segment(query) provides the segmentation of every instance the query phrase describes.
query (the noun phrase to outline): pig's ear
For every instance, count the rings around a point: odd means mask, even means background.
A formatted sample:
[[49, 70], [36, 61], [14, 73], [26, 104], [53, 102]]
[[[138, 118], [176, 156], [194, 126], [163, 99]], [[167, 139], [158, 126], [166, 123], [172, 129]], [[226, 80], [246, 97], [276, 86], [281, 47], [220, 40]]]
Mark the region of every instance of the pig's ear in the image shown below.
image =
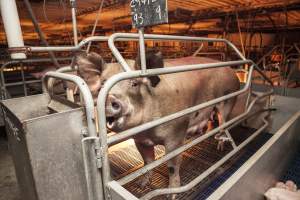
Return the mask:
[[[164, 63], [162, 53], [163, 52], [159, 51], [158, 52], [151, 54], [148, 55], [150, 56], [146, 56], [146, 61], [148, 69], [162, 68], [164, 67]], [[161, 80], [159, 76], [151, 76], [147, 78], [150, 80], [151, 84], [152, 87], [156, 87], [160, 82]]]
[[[161, 52], [159, 51], [151, 50], [147, 50], [146, 53], [146, 61], [147, 69], [163, 68], [164, 66], [163, 57]], [[147, 78], [150, 80], [151, 84], [152, 87], [156, 87], [159, 83], [161, 80], [159, 76], [152, 76]], [[141, 64], [140, 57], [138, 54], [136, 61], [135, 68], [140, 68]]]
[[101, 74], [104, 69], [105, 65], [105, 61], [104, 60], [99, 54], [92, 52], [92, 53], [85, 54], [87, 53], [82, 53], [76, 56], [75, 62], [78, 67], [78, 73], [82, 75], [85, 73], [91, 72], [95, 72]]

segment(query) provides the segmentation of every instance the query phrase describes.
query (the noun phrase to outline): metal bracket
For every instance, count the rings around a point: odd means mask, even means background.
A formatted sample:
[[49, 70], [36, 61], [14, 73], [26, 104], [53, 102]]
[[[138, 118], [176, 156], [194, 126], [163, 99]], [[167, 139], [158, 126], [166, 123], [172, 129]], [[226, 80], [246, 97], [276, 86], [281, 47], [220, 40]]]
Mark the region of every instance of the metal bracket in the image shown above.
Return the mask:
[[96, 141], [95, 139], [95, 146], [96, 162], [97, 169], [98, 167], [99, 169], [102, 168], [102, 157], [103, 153], [102, 153], [103, 151], [101, 147], [99, 137]]
[[31, 51], [31, 48], [27, 46], [23, 46], [25, 47], [12, 47], [8, 48], [8, 51], [11, 53], [25, 53], [26, 54]]

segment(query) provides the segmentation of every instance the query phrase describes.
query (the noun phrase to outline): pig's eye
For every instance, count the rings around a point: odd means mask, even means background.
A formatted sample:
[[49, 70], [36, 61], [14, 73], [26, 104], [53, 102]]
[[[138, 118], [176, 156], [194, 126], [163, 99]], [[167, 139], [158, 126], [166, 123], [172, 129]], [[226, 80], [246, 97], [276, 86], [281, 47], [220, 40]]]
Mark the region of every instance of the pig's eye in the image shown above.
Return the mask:
[[134, 80], [131, 82], [131, 86], [133, 87], [137, 87], [138, 86], [138, 82]]
[[104, 79], [101, 83], [101, 87], [103, 87], [106, 81], [106, 79]]

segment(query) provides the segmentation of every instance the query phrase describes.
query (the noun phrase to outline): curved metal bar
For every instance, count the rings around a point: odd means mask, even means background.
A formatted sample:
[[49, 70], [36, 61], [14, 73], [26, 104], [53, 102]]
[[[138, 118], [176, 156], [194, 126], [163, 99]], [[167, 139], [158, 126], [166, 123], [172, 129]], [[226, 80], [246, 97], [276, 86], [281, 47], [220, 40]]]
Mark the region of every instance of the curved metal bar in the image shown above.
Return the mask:
[[84, 80], [77, 76], [63, 73], [55, 72], [47, 72], [44, 77], [43, 79], [43, 83], [46, 90], [49, 94], [51, 97], [51, 92], [50, 94], [47, 86], [48, 78], [55, 78], [63, 80], [70, 81], [76, 84], [81, 92], [84, 100], [86, 113], [88, 129], [88, 135], [91, 136], [97, 136], [96, 131], [96, 129], [94, 121], [95, 116], [94, 109], [94, 104], [92, 96], [90, 91]]
[[[111, 178], [109, 173], [107, 173], [109, 170], [108, 153], [107, 155], [108, 146], [106, 124], [105, 113], [105, 104], [107, 96], [109, 91], [116, 83], [126, 79], [134, 78], [138, 77], [158, 75], [174, 73], [203, 69], [220, 67], [238, 65], [244, 64], [251, 63], [251, 61], [248, 60], [244, 61], [236, 61], [217, 63], [204, 64], [181, 66], [169, 68], [152, 69], [148, 69], [146, 74], [142, 74], [142, 70], [136, 71], [132, 71], [120, 73], [112, 77], [106, 82], [104, 86], [100, 91], [98, 96], [97, 103], [99, 130], [99, 135], [101, 143], [102, 151], [104, 152], [102, 157], [103, 163], [102, 167], [104, 184], [108, 183]], [[134, 134], [128, 133], [133, 135], [138, 133], [139, 132], [148, 128], [149, 124], [144, 124], [139, 127], [140, 130], [131, 130]], [[228, 95], [220, 98], [217, 101], [213, 100], [209, 104], [217, 103], [225, 99], [233, 97], [232, 93]], [[173, 120], [171, 119], [180, 115], [187, 114], [185, 113], [176, 113], [175, 116], [166, 116], [169, 117], [162, 120], [168, 121]], [[159, 125], [158, 121], [151, 121], [152, 125], [156, 126]], [[246, 91], [250, 86], [250, 82], [249, 80], [245, 87], [246, 89], [242, 92]], [[122, 133], [119, 133], [117, 137], [121, 137]], [[234, 95], [237, 95], [243, 92], [239, 93], [235, 93]]]
[[[62, 73], [71, 72], [75, 70], [77, 70], [77, 66], [74, 66], [74, 68], [71, 66], [64, 66], [66, 67], [62, 67], [55, 71], [56, 72]], [[48, 90], [52, 92], [53, 90], [54, 83], [55, 79], [51, 78], [49, 78], [48, 83]], [[44, 84], [42, 84], [42, 88], [43, 92], [47, 92], [46, 88]]]
[[[246, 60], [246, 59], [238, 49], [230, 42], [228, 40], [216, 38], [195, 37], [185, 36], [181, 36], [165, 35], [145, 34], [144, 36], [145, 40], [173, 40], [177, 41], [180, 40], [189, 41], [210, 42], [222, 42], [226, 44], [232, 48], [242, 60]], [[125, 71], [131, 71], [130, 67], [129, 66], [116, 47], [114, 43], [116, 41], [119, 39], [126, 40], [134, 39], [136, 40], [140, 38], [139, 34], [131, 33], [114, 33], [109, 37], [108, 42], [109, 47], [117, 60], [122, 66]]]

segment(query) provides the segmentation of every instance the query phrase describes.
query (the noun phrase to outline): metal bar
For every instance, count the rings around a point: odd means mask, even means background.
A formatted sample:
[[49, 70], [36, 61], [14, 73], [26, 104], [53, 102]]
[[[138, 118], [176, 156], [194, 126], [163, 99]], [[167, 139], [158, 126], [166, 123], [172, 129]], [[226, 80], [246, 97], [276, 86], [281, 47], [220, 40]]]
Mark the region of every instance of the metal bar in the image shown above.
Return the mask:
[[[24, 82], [22, 81], [20, 82], [10, 83], [6, 83], [5, 86], [8, 87], [16, 86], [20, 85], [24, 85]], [[26, 84], [39, 83], [43, 81], [40, 80], [34, 80], [30, 81], [26, 81]]]
[[212, 130], [204, 135], [199, 137], [195, 139], [189, 143], [182, 146], [175, 150], [170, 153], [167, 154], [161, 158], [149, 164], [130, 174], [124, 177], [118, 181], [121, 185], [123, 185], [146, 173], [152, 169], [169, 160], [180, 154], [195, 145], [212, 136], [220, 131], [225, 129], [232, 124], [242, 119], [249, 114], [256, 101], [263, 97], [257, 97], [250, 105], [246, 112], [232, 119], [218, 127]]
[[194, 187], [206, 177], [223, 164], [240, 150], [244, 147], [251, 141], [266, 128], [269, 124], [266, 119], [263, 119], [264, 125], [243, 142], [236, 148], [234, 149], [220, 160], [200, 175], [191, 181], [191, 182], [184, 186], [175, 188], [172, 188], [158, 189], [150, 192], [144, 196], [139, 199], [145, 200], [150, 199], [156, 196], [166, 194], [179, 193], [187, 191]]
[[[97, 13], [96, 18], [92, 31], [91, 36], [94, 36], [95, 34], [99, 19], [100, 15], [100, 14], [102, 11], [103, 6], [104, 2], [104, 0], [101, 0], [101, 4], [100, 5]], [[89, 42], [87, 48], [86, 52], [89, 53], [92, 42]]]
[[[75, 70], [77, 70], [77, 66], [71, 67], [73, 66], [64, 66], [66, 67], [62, 67], [55, 71], [56, 72], [62, 73], [71, 72]], [[53, 91], [53, 88], [55, 79], [51, 78], [49, 78], [48, 83], [48, 91]], [[43, 93], [47, 92], [46, 87], [45, 89], [44, 85], [42, 85]]]
[[253, 62], [251, 63], [253, 64], [256, 71], [259, 72], [260, 75], [263, 76], [264, 79], [269, 82], [272, 87], [273, 87], [273, 83], [271, 79], [267, 77], [264, 73], [258, 66], [258, 65]]
[[226, 129], [225, 132], [226, 136], [228, 137], [233, 148], [237, 148], [237, 146], [230, 133], [228, 129]]
[[[102, 116], [98, 118], [99, 128], [100, 133], [99, 133], [101, 140], [100, 139], [103, 152], [103, 160], [102, 171], [104, 184], [108, 183], [111, 178], [109, 173], [107, 173], [109, 170], [109, 165], [107, 152], [108, 148], [107, 137], [106, 123], [105, 114], [105, 106], [106, 98], [111, 87], [118, 82], [122, 80], [144, 76], [148, 76], [159, 75], [163, 74], [180, 72], [189, 71], [199, 69], [203, 69], [236, 65], [239, 65], [249, 63], [249, 59], [244, 61], [235, 61], [219, 63], [202, 64], [196, 65], [192, 65], [175, 67], [169, 68], [151, 69], [147, 70], [146, 74], [142, 75], [141, 71], [133, 71], [120, 73], [112, 77], [107, 81], [103, 87], [100, 92], [97, 100], [97, 104], [98, 116]], [[249, 87], [249, 82], [246, 86]], [[117, 134], [121, 137], [122, 134]], [[143, 128], [145, 128], [145, 124], [144, 126]], [[221, 98], [227, 98], [226, 97]]]
[[88, 196], [88, 200], [92, 200], [103, 199], [103, 196], [101, 175], [98, 174], [98, 175], [94, 173], [94, 169], [98, 167], [94, 165], [96, 164], [95, 159], [94, 160], [95, 154], [95, 150], [91, 148], [92, 146], [93, 145], [88, 146], [87, 142], [89, 141], [93, 141], [97, 144], [99, 142], [99, 138], [94, 136], [92, 137], [87, 137], [82, 139], [82, 143], [83, 159], [85, 172], [85, 176], [87, 185]]
[[298, 44], [294, 43], [293, 45], [297, 51], [298, 53], [299, 54], [300, 54], [300, 50], [298, 46]]
[[[113, 85], [122, 80], [141, 76], [145, 76], [156, 75], [168, 73], [176, 73], [176, 72], [193, 70], [197, 69], [197, 68], [183, 68], [173, 67], [177, 69], [169, 71], [170, 70], [166, 68], [162, 69], [151, 69], [147, 70], [147, 74], [146, 75], [142, 75], [140, 71], [134, 71], [121, 73], [112, 77], [112, 78], [107, 81], [102, 89], [99, 94], [97, 103], [98, 115], [103, 116], [105, 116], [105, 102], [108, 92]], [[110, 179], [110, 174], [106, 172], [110, 171], [109, 170], [108, 158], [107, 154], [108, 144], [107, 137], [106, 122], [105, 118], [98, 119], [100, 133], [99, 133], [101, 140], [101, 145], [103, 152], [103, 162], [102, 171], [104, 184], [108, 183]], [[252, 74], [253, 66], [252, 66], [249, 75], [250, 73], [247, 83], [245, 88], [249, 87]], [[218, 66], [221, 67], [225, 65], [219, 64], [220, 63], [215, 63], [208, 67], [210, 67], [214, 67]], [[234, 61], [230, 63], [240, 64], [242, 64], [238, 62], [247, 62], [247, 60], [245, 61]], [[234, 121], [229, 121], [229, 122], [222, 126], [224, 126], [219, 128], [224, 128], [225, 126], [226, 125], [230, 125], [230, 123], [234, 123]], [[199, 66], [200, 66], [200, 69], [207, 68], [207, 67], [203, 66], [197, 65], [199, 70]], [[273, 90], [271, 90], [271, 92], [265, 94], [268, 95], [273, 94]], [[246, 114], [240, 116], [240, 118], [242, 118], [248, 113], [244, 113]], [[251, 104], [248, 109], [251, 109], [253, 105]], [[121, 135], [123, 134], [119, 134], [117, 135]], [[149, 170], [149, 168], [145, 171]]]
[[71, 7], [72, 19], [73, 36], [74, 38], [74, 45], [77, 46], [78, 44], [78, 38], [77, 27], [76, 12], [76, 0], [70, 0]]
[[[147, 39], [156, 40], [173, 40], [178, 41], [182, 40], [187, 41], [209, 42], [223, 42], [229, 46], [236, 52], [240, 59], [245, 60], [247, 60], [246, 59], [240, 51], [230, 42], [228, 40], [216, 38], [194, 37], [184, 36], [162, 35], [148, 34], [145, 34], [144, 37], [147, 41]], [[109, 48], [110, 46], [112, 52], [116, 57], [119, 62], [123, 65], [124, 61], [123, 60], [119, 55], [119, 53], [116, 49], [114, 43], [117, 39], [126, 39], [124, 40], [131, 38], [131, 39], [135, 39], [139, 38], [139, 34], [129, 33], [115, 33], [110, 36], [109, 41]], [[128, 67], [125, 64], [124, 67]]]
[[47, 81], [49, 77], [56, 78], [63, 80], [70, 81], [76, 84], [83, 95], [83, 99], [84, 99], [86, 113], [88, 128], [89, 136], [97, 136], [96, 134], [96, 130], [94, 121], [93, 121], [95, 117], [94, 108], [94, 104], [92, 96], [90, 91], [84, 80], [77, 76], [68, 74], [56, 72], [47, 72], [43, 78], [43, 82], [44, 86], [49, 94], [51, 94], [48, 89], [47, 85]]
[[124, 71], [132, 71], [128, 64], [118, 50], [115, 46], [114, 43], [115, 39], [116, 38], [112, 37], [114, 35], [114, 33], [111, 37], [109, 37], [108, 41], [108, 45], [112, 52], [114, 56], [121, 65], [122, 66]]
[[[79, 51], [82, 47], [88, 43], [95, 41], [102, 42], [111, 40], [112, 45], [114, 46], [114, 41], [137, 41], [139, 36], [137, 35], [139, 34], [129, 33], [115, 33], [116, 34], [112, 34], [110, 37], [104, 36], [97, 36], [89, 37], [82, 41], [76, 46], [68, 46], [46, 47], [27, 47], [28, 50], [32, 52], [56, 51]], [[189, 41], [210, 42], [223, 42], [230, 46], [237, 54], [242, 60], [246, 60], [246, 59], [238, 49], [230, 42], [228, 40], [216, 38], [192, 37], [184, 36], [162, 35], [149, 34], [145, 34], [144, 36], [145, 40], [173, 40], [178, 41], [182, 40]]]
[[[204, 108], [218, 103], [228, 99], [246, 92], [249, 88], [250, 80], [248, 80], [246, 85], [245, 85], [243, 89], [238, 91], [216, 99], [197, 105], [184, 110], [170, 115], [166, 116], [154, 121], [150, 122], [144, 124], [117, 134], [108, 138], [107, 143], [109, 144], [113, 144], [117, 142], [128, 138], [140, 132], [154, 127], [162, 124], [163, 123], [167, 123], [168, 121], [176, 119], [188, 114], [192, 113], [196, 111]], [[156, 73], [151, 73], [152, 69], [150, 69], [146, 72], [152, 74], [158, 74]], [[204, 68], [199, 68], [202, 69]], [[252, 74], [252, 69], [251, 72]]]
[[[24, 2], [28, 11], [29, 15], [31, 19], [35, 29], [38, 34], [40, 39], [44, 44], [46, 46], [48, 46], [49, 45], [43, 34], [42, 30], [41, 30], [35, 15], [33, 11], [30, 3], [29, 0], [24, 0]], [[58, 63], [54, 54], [52, 51], [48, 51], [50, 57], [53, 62], [53, 63], [58, 69], [60, 66], [60, 64]]]
[[[9, 83], [5, 83], [5, 79], [4, 72], [5, 68], [9, 67], [11, 65], [22, 63], [26, 63], [43, 62], [51, 62], [52, 60], [48, 58], [37, 58], [35, 59], [27, 59], [17, 60], [9, 61], [3, 64], [0, 69], [1, 83], [1, 88], [5, 93], [5, 99], [7, 99], [6, 88], [7, 87], [11, 86], [22, 85], [22, 82]], [[65, 57], [67, 58], [57, 58], [57, 60], [62, 61], [70, 60], [73, 58], [69, 57]], [[26, 81], [27, 84], [41, 82], [40, 80], [36, 81]], [[63, 67], [58, 70], [65, 68]]]
[[23, 63], [21, 63], [21, 74], [23, 86], [24, 91], [24, 95], [27, 96], [27, 91], [25, 78], [24, 71]]
[[140, 28], [138, 31], [139, 35], [139, 39], [140, 55], [141, 69], [143, 74], [145, 74], [147, 69], [146, 62], [146, 56], [145, 47], [144, 32], [144, 28]]

